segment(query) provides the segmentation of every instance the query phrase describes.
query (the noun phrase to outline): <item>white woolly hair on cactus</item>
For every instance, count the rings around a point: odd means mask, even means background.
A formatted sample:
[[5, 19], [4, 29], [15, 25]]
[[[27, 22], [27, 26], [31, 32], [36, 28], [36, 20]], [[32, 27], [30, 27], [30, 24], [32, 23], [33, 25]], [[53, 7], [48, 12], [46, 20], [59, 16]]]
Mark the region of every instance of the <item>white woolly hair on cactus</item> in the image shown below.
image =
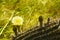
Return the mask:
[[12, 21], [13, 25], [22, 25], [23, 23], [23, 18], [19, 16], [14, 16], [16, 17], [13, 17]]

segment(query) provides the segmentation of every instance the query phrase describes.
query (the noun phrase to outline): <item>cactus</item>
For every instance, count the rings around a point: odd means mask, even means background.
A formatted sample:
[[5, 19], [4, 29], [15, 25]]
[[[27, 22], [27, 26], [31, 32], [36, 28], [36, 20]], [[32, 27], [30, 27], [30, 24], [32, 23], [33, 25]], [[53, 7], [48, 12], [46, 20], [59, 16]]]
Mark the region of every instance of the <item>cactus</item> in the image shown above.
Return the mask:
[[[60, 33], [59, 26], [60, 26], [60, 20], [59, 23], [58, 22], [49, 22], [51, 20], [48, 18], [47, 23], [45, 23], [46, 25], [44, 27], [40, 27], [40, 25], [39, 26], [37, 26], [35, 28], [33, 28], [15, 37], [15, 39], [14, 40], [53, 40], [54, 38], [56, 40], [60, 38], [59, 33]], [[40, 21], [40, 18], [39, 18], [39, 21]], [[48, 23], [48, 24], [47, 24]], [[42, 26], [42, 25], [41, 25]], [[56, 39], [55, 38], [56, 38]]]

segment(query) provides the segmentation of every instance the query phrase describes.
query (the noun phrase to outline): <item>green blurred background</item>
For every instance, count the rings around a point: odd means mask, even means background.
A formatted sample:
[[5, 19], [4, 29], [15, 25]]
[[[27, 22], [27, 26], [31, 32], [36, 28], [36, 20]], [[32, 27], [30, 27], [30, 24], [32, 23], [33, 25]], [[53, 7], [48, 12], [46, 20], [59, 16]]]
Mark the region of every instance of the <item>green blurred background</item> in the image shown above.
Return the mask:
[[[12, 28], [13, 26], [12, 26], [11, 20], [9, 21], [10, 18], [11, 18], [12, 14], [13, 16], [22, 16], [24, 20], [24, 22], [23, 25], [21, 26], [21, 32], [27, 31], [28, 30], [32, 28], [38, 24], [38, 17], [42, 15], [44, 19], [44, 22], [48, 17], [51, 17], [52, 19], [55, 19], [60, 17], [60, 0], [0, 0], [0, 33], [5, 26], [7, 24], [6, 28], [4, 30], [1, 35], [1, 33], [0, 40], [10, 40], [12, 34], [15, 34], [13, 33]], [[8, 23], [8, 24], [7, 23]]]

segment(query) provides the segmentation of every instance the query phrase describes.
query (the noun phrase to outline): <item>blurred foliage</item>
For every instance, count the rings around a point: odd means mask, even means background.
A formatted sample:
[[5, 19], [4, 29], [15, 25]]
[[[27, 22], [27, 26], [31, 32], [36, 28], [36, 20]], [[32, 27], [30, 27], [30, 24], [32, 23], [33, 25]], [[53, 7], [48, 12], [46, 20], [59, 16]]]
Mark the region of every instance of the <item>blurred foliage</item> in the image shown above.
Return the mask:
[[[0, 0], [0, 33], [3, 28], [5, 26], [11, 16], [13, 12], [15, 13], [14, 16], [22, 16], [24, 20], [24, 24], [21, 26], [21, 32], [27, 31], [28, 29], [33, 28], [34, 26], [37, 25], [38, 22], [38, 17], [41, 15], [44, 17], [44, 20], [47, 19], [48, 17], [59, 18], [60, 17], [60, 0]], [[6, 39], [6, 40], [9, 40], [11, 34], [13, 34], [13, 31], [12, 31], [12, 24], [10, 20], [9, 24], [7, 25], [6, 29], [3, 31], [2, 35], [0, 36], [0, 40], [5, 40]], [[15, 11], [15, 12], [14, 11]]]

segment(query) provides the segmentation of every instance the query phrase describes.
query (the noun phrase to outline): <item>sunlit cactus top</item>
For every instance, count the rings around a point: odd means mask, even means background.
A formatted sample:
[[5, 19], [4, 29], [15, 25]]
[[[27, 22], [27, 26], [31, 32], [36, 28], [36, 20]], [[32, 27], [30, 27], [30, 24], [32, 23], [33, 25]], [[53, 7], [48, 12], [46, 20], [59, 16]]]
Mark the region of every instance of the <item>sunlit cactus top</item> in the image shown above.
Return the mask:
[[12, 21], [13, 25], [22, 25], [23, 23], [23, 18], [19, 16], [14, 16], [16, 17], [13, 17]]

